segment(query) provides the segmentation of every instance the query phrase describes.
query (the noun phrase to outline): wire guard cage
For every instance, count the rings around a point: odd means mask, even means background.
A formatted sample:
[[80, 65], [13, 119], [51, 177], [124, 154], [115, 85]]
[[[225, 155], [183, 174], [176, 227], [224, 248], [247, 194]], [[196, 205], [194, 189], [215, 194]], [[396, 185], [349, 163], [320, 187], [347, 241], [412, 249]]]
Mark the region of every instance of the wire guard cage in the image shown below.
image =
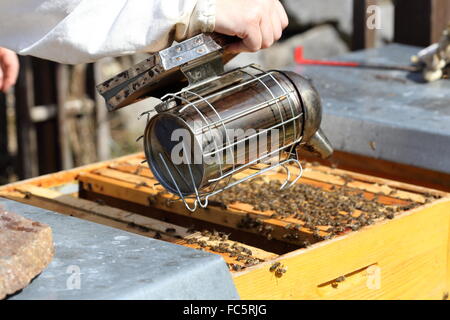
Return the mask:
[[[195, 211], [199, 206], [203, 208], [207, 207], [209, 198], [240, 183], [279, 167], [286, 169], [287, 177], [280, 189], [289, 187], [296, 183], [301, 177], [303, 170], [296, 151], [296, 146], [302, 143], [305, 117], [303, 103], [295, 82], [289, 74], [278, 71], [264, 71], [254, 65], [245, 67], [228, 72], [218, 77], [186, 88], [176, 93], [165, 94], [159, 106], [163, 110], [153, 117], [149, 117], [153, 110], [142, 113], [148, 117], [144, 136], [144, 145], [147, 161], [157, 180], [170, 192], [179, 196], [190, 211]], [[299, 167], [295, 174], [290, 171], [288, 164]], [[256, 171], [248, 174], [243, 173], [244, 168]]]

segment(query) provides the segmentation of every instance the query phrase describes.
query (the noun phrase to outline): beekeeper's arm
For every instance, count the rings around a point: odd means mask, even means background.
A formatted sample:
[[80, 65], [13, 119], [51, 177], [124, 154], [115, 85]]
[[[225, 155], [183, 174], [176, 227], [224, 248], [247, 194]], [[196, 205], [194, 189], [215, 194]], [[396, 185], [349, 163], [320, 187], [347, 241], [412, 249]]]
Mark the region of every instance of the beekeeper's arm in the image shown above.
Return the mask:
[[8, 92], [11, 88], [16, 82], [18, 76], [19, 70], [19, 61], [17, 55], [12, 51], [4, 48], [0, 48], [0, 92], [4, 92], [4, 93]]
[[29, 55], [65, 63], [81, 63], [90, 62], [106, 56], [115, 56], [146, 51], [158, 51], [170, 45], [173, 40], [181, 41], [198, 33], [215, 31], [231, 35], [236, 35], [244, 40], [231, 48], [237, 51], [255, 51], [269, 46], [281, 36], [281, 31], [287, 24], [286, 13], [278, 0], [102, 0], [0, 0], [0, 47], [5, 47], [23, 55]]

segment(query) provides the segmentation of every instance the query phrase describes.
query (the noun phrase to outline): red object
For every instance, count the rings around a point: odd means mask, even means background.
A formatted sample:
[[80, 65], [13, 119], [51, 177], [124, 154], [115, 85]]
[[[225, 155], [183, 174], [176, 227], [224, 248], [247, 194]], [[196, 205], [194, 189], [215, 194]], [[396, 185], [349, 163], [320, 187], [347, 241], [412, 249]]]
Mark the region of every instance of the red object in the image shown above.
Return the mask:
[[295, 62], [299, 64], [312, 65], [318, 65], [337, 66], [352, 67], [356, 67], [360, 66], [360, 63], [354, 62], [332, 61], [325, 60], [321, 60], [305, 59], [303, 53], [303, 47], [300, 46], [295, 49], [294, 56]]

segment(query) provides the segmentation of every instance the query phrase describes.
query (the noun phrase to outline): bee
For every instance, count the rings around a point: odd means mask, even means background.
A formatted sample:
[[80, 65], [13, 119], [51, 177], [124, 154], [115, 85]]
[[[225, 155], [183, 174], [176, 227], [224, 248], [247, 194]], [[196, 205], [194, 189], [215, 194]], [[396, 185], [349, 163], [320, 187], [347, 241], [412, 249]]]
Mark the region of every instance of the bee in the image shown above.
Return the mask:
[[274, 272], [281, 264], [280, 262], [276, 262], [274, 263], [273, 263], [269, 270], [270, 272]]
[[245, 257], [242, 255], [238, 255], [236, 258], [237, 261], [245, 260]]
[[201, 235], [207, 237], [205, 236], [210, 236], [211, 234], [211, 232], [207, 230], [203, 230], [202, 232], [201, 230]]
[[154, 196], [150, 196], [147, 198], [149, 206], [152, 206], [156, 204], [156, 200]]
[[169, 200], [171, 199], [166, 199], [165, 204], [166, 206], [170, 208], [171, 207], [173, 206], [173, 201]]
[[287, 224], [283, 227], [287, 230], [292, 228], [293, 224], [291, 223], [289, 223]]
[[213, 251], [220, 253], [226, 253], [226, 250], [223, 248], [219, 246], [215, 246], [211, 248]]
[[210, 200], [209, 203], [210, 206], [218, 207], [225, 210], [228, 209], [228, 206], [222, 202], [214, 200]]
[[258, 260], [254, 259], [250, 259], [252, 258], [248, 259], [247, 259], [245, 263], [245, 266], [248, 267], [252, 266], [256, 264], [257, 264]]
[[100, 205], [102, 206], [106, 205], [105, 201], [101, 199], [96, 199], [95, 202]]
[[148, 187], [148, 184], [144, 181], [140, 182], [135, 185], [136, 188], [143, 187]]
[[302, 244], [305, 248], [311, 245], [311, 243], [307, 240], [306, 240], [302, 242]]
[[237, 264], [231, 264], [231, 269], [234, 271], [238, 271], [242, 270], [242, 266], [241, 266]]
[[230, 234], [226, 234], [222, 233], [220, 237], [221, 237], [221, 241], [227, 241], [229, 238]]
[[174, 228], [169, 228], [171, 227], [167, 228], [166, 228], [165, 232], [168, 233], [176, 233], [176, 229]]
[[278, 277], [280, 277], [287, 272], [287, 268], [285, 267], [280, 267], [276, 269], [275, 274]]
[[131, 222], [126, 225], [132, 228], [134, 228], [143, 232], [150, 232], [151, 230], [151, 229], [144, 226], [138, 225], [133, 222]]

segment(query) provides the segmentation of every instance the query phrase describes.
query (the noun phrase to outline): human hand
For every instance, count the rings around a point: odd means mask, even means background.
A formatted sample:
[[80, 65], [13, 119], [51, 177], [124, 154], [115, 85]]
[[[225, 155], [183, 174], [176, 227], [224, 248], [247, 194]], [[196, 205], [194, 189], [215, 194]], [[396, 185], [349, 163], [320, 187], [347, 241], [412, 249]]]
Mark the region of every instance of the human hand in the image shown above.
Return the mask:
[[216, 16], [215, 31], [227, 35], [240, 37], [242, 41], [230, 45], [227, 50], [231, 52], [243, 52], [247, 51], [254, 52], [269, 47], [276, 41], [280, 39], [282, 32], [288, 25], [288, 17], [282, 5], [279, 0], [217, 0], [216, 5]]
[[4, 48], [0, 48], [0, 91], [7, 92], [16, 82], [18, 76], [19, 70], [19, 61], [17, 55], [12, 51], [8, 49]]

